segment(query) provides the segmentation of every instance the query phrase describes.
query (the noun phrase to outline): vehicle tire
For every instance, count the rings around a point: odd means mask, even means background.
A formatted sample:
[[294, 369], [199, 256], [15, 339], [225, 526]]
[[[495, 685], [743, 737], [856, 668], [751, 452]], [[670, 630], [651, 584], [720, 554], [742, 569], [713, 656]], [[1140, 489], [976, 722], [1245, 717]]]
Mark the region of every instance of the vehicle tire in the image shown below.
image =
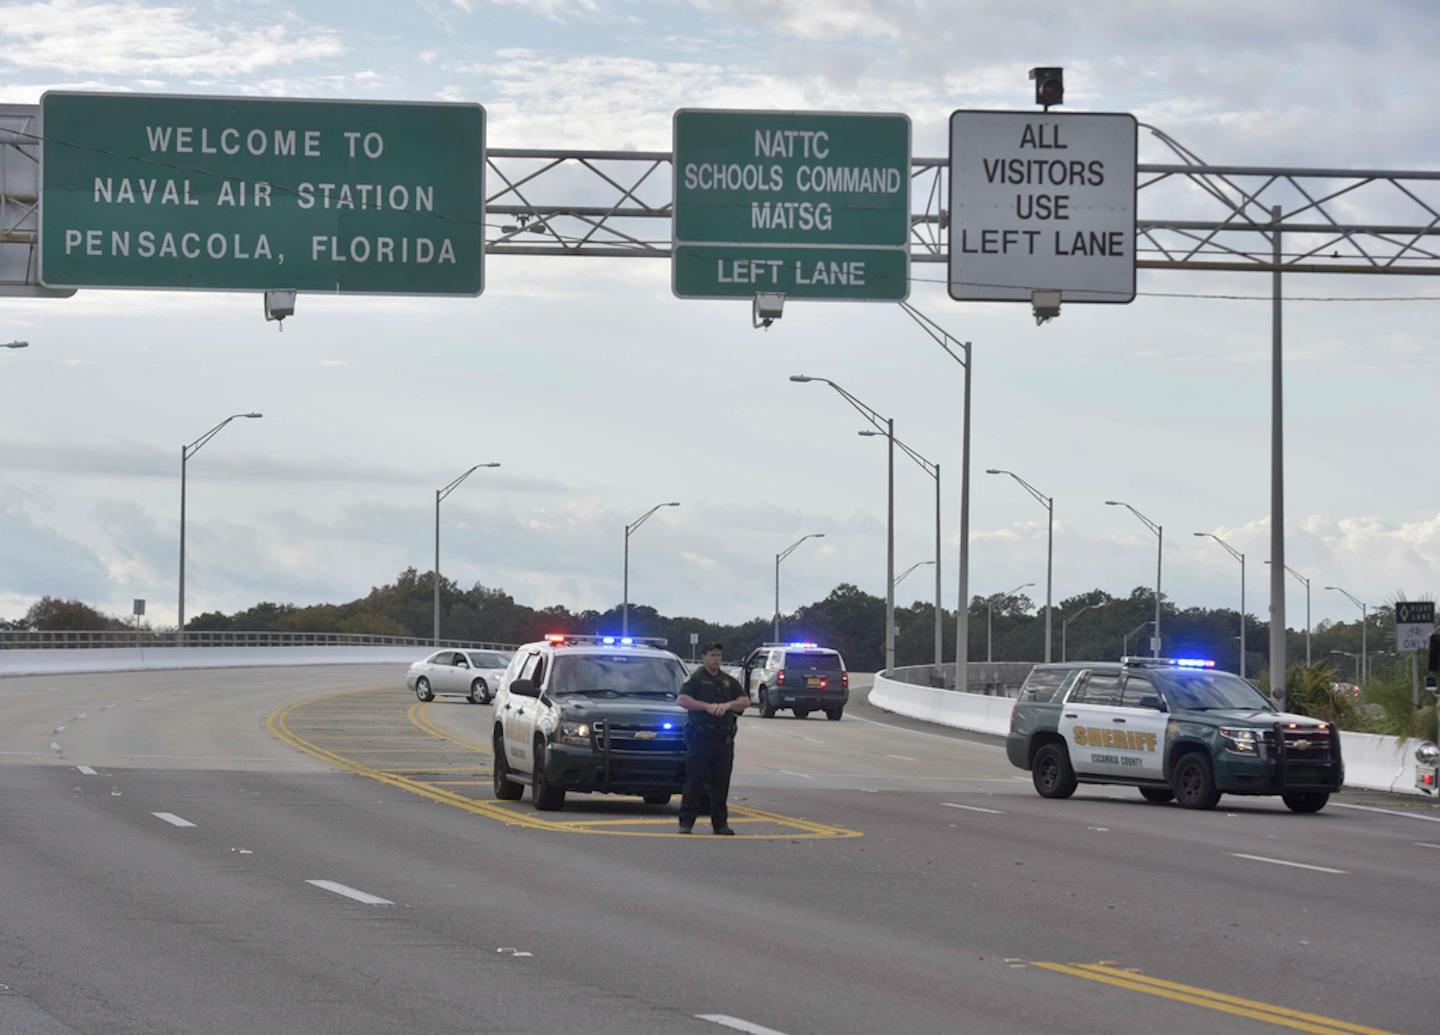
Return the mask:
[[798, 708], [793, 709], [794, 717], [801, 720], [807, 719], [812, 709], [805, 709]]
[[469, 697], [470, 704], [486, 704], [490, 703], [491, 697], [488, 687], [483, 679], [477, 679], [472, 682]]
[[768, 719], [775, 717], [776, 709], [770, 704], [767, 688], [761, 687], [759, 691], [759, 708], [762, 717]]
[[1173, 800], [1175, 796], [1174, 791], [1166, 788], [1146, 787], [1141, 787], [1139, 790], [1141, 795], [1146, 801], [1154, 803], [1167, 803]]
[[646, 805], [657, 806], [664, 806], [669, 804], [672, 796], [669, 794], [654, 794], [643, 796], [643, 800]]
[[838, 721], [842, 718], [844, 709], [842, 705], [841, 707], [831, 708], [826, 709], [826, 715], [828, 720], [833, 721]]
[[1078, 783], [1065, 746], [1061, 743], [1048, 743], [1041, 746], [1035, 754], [1032, 764], [1032, 779], [1035, 789], [1042, 797], [1058, 799], [1069, 798], [1074, 792]]
[[418, 699], [422, 702], [429, 702], [433, 700], [435, 695], [431, 690], [428, 679], [422, 677], [416, 680], [415, 693]]
[[1303, 814], [1319, 812], [1328, 803], [1329, 792], [1293, 792], [1282, 795], [1282, 799], [1287, 807], [1293, 812]]
[[543, 742], [537, 741], [533, 755], [532, 801], [537, 811], [560, 811], [563, 807], [566, 794], [564, 789], [551, 786], [545, 776], [545, 750]]
[[1184, 808], [1200, 810], [1213, 809], [1220, 798], [1220, 792], [1216, 789], [1213, 764], [1208, 754], [1201, 751], [1195, 751], [1182, 756], [1172, 773], [1171, 781], [1177, 803]]
[[500, 800], [519, 800], [523, 793], [523, 786], [509, 778], [509, 768], [504, 751], [503, 737], [497, 730], [492, 739], [494, 758], [492, 767], [494, 792], [495, 797]]

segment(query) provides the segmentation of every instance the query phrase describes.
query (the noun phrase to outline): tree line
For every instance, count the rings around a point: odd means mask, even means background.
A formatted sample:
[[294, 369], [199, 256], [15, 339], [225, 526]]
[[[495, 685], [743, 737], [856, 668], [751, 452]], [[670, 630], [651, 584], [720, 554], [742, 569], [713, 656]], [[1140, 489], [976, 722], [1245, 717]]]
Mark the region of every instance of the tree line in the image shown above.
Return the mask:
[[[196, 615], [186, 623], [187, 630], [345, 632], [429, 638], [433, 630], [433, 573], [408, 567], [394, 580], [349, 603], [308, 605], [263, 602], [231, 614], [214, 611]], [[467, 589], [442, 576], [440, 586], [442, 638], [503, 643], [531, 642], [549, 633], [618, 634], [622, 624], [621, 607], [572, 612], [561, 604], [537, 609], [518, 602], [504, 590], [476, 584]], [[1052, 658], [1062, 660], [1062, 625], [1073, 617], [1063, 637], [1064, 654], [1074, 660], [1112, 660], [1120, 657], [1127, 635], [1130, 654], [1148, 655], [1155, 600], [1153, 589], [1138, 587], [1124, 598], [1098, 589], [1059, 601], [1052, 618]], [[781, 640], [814, 641], [840, 650], [852, 671], [874, 671], [883, 667], [884, 599], [842, 582], [825, 597], [781, 617]], [[972, 598], [969, 607], [969, 658], [973, 661], [1043, 661], [1045, 612], [1026, 594]], [[1162, 655], [1213, 658], [1223, 670], [1240, 670], [1240, 615], [1232, 609], [1180, 608], [1162, 597]], [[719, 639], [731, 659], [773, 638], [772, 620], [768, 615], [733, 624], [692, 616], [667, 616], [644, 604], [631, 604], [629, 626], [632, 635], [664, 637], [674, 651], [688, 658], [692, 633], [703, 643]], [[34, 604], [22, 619], [0, 623], [0, 629], [131, 629], [130, 619], [105, 614], [83, 602], [46, 597]], [[934, 660], [934, 604], [919, 602], [896, 610], [896, 664], [924, 664]], [[1361, 651], [1361, 622], [1320, 622], [1311, 633], [1314, 661], [1331, 661], [1342, 680], [1354, 665], [1345, 655]], [[1246, 618], [1246, 673], [1255, 678], [1268, 667], [1268, 624], [1251, 616]], [[1369, 651], [1382, 661], [1395, 647], [1392, 609], [1383, 606], [1370, 612], [1366, 635]], [[942, 658], [954, 659], [956, 612], [942, 608]], [[1305, 660], [1305, 634], [1302, 628], [1287, 634], [1288, 661], [1293, 665]]]

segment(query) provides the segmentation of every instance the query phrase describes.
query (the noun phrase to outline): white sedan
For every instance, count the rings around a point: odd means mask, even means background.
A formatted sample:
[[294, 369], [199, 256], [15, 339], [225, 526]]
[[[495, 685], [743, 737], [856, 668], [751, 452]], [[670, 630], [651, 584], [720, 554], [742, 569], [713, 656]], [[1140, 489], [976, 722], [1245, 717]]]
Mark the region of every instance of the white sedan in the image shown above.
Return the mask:
[[420, 701], [432, 701], [437, 694], [451, 694], [464, 696], [473, 704], [489, 704], [511, 659], [507, 653], [489, 650], [442, 650], [410, 665], [406, 679], [407, 688], [414, 692]]

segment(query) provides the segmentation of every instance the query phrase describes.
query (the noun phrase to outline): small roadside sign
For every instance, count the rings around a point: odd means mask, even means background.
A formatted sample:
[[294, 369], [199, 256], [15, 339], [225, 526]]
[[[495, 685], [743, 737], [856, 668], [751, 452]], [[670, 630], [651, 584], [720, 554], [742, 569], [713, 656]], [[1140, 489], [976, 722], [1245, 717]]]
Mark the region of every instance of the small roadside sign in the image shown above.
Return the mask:
[[146, 611], [146, 600], [143, 598], [135, 598], [133, 602], [133, 609], [132, 614], [137, 617], [145, 615]]
[[1430, 637], [1435, 633], [1435, 603], [1431, 601], [1396, 602], [1394, 611], [1396, 627], [1396, 648], [1398, 652], [1405, 652], [1429, 649]]
[[789, 298], [860, 301], [906, 299], [909, 288], [910, 176], [911, 123], [904, 114], [682, 109], [674, 113], [674, 207], [672, 223], [672, 290], [681, 298], [752, 298], [758, 293], [780, 293]]
[[1034, 290], [1060, 290], [1063, 302], [1128, 303], [1135, 298], [1135, 248], [1137, 121], [1126, 113], [1063, 114], [1051, 112], [959, 110], [952, 114], [950, 126], [950, 204], [949, 289], [952, 299], [966, 301], [1031, 301]]

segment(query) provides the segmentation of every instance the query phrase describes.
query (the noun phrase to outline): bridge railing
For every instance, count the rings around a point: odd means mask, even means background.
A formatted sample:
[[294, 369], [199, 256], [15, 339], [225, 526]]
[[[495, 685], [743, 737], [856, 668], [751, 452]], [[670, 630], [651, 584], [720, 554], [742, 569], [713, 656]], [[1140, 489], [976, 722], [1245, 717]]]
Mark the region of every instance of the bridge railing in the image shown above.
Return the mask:
[[414, 647], [418, 650], [444, 648], [514, 650], [517, 645], [483, 641], [423, 638], [360, 633], [268, 631], [186, 631], [183, 636], [173, 631], [131, 630], [64, 630], [26, 631], [0, 630], [0, 650], [136, 648], [273, 647], [362, 646]]
[[[1028, 662], [970, 662], [967, 668], [969, 693], [1015, 698], [1035, 663]], [[891, 680], [938, 689], [955, 690], [955, 666], [953, 662], [939, 665], [934, 664], [898, 667], [885, 673]]]

